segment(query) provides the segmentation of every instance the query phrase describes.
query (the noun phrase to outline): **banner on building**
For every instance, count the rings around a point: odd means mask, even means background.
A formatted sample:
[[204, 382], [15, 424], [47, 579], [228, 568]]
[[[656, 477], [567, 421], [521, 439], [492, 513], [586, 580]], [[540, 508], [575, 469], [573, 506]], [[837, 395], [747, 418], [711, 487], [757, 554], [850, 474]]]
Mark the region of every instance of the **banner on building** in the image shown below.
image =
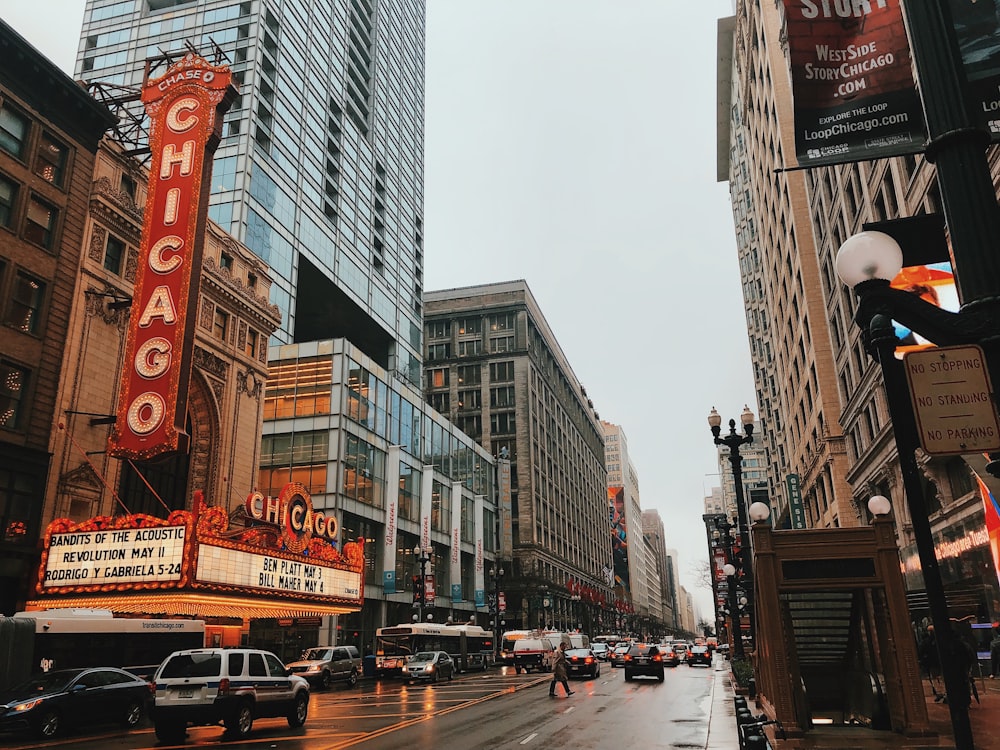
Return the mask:
[[801, 492], [800, 478], [798, 474], [788, 474], [786, 477], [786, 483], [788, 494], [790, 519], [792, 529], [806, 529], [806, 523], [804, 509]]
[[502, 455], [497, 461], [498, 485], [498, 505], [497, 509], [500, 524], [499, 555], [500, 559], [511, 559], [513, 551], [511, 461]]
[[610, 521], [612, 540], [613, 561], [615, 585], [616, 590], [620, 592], [630, 592], [629, 560], [628, 553], [628, 535], [624, 491], [624, 487], [608, 487]]
[[967, 83], [966, 93], [972, 115], [994, 142], [1000, 141], [1000, 9], [996, 0], [949, 0], [953, 23], [964, 67]]
[[[475, 495], [473, 507], [474, 516], [473, 525], [475, 551], [474, 566], [474, 595], [476, 607], [485, 607], [485, 580], [484, 545], [484, 513], [485, 495]], [[490, 533], [496, 533], [491, 528]]]
[[397, 593], [396, 574], [397, 536], [401, 447], [397, 446], [390, 446], [387, 452], [386, 483], [387, 493], [386, 501], [385, 530], [383, 542], [383, 593], [387, 595]]
[[420, 504], [420, 519], [419, 544], [422, 549], [431, 549], [431, 529], [433, 505], [434, 471], [434, 465], [424, 465], [422, 473]]
[[124, 363], [118, 399], [117, 418], [108, 440], [108, 455], [118, 458], [144, 460], [183, 448], [182, 439], [186, 434], [187, 401], [199, 297], [202, 255], [210, 189], [212, 157], [220, 140], [222, 117], [237, 93], [228, 66], [215, 66], [190, 53], [169, 67], [163, 77], [146, 80], [140, 95], [150, 122], [151, 166], [136, 279], [123, 359]]
[[463, 601], [461, 565], [462, 495], [463, 484], [460, 480], [452, 483], [451, 488], [451, 539], [449, 561], [449, 572], [451, 583], [451, 595], [453, 603]]
[[825, 0], [784, 0], [792, 78], [796, 151], [799, 164], [805, 166], [844, 163], [916, 152], [922, 149], [926, 131], [921, 105], [913, 77], [910, 51], [899, 0], [880, 0], [876, 2], [829, 2]]

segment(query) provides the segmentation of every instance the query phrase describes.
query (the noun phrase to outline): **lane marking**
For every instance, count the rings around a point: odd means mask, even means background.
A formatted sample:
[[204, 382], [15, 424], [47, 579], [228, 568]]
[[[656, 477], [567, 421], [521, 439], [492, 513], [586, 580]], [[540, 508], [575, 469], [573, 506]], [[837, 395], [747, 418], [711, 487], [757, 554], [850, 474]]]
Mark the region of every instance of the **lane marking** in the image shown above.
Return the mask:
[[571, 712], [575, 709], [575, 706], [570, 706], [563, 712], [566, 714], [570, 713]]
[[539, 735], [536, 733], [532, 733], [519, 743], [521, 744], [519, 745], [525, 745], [529, 743], [531, 741]]

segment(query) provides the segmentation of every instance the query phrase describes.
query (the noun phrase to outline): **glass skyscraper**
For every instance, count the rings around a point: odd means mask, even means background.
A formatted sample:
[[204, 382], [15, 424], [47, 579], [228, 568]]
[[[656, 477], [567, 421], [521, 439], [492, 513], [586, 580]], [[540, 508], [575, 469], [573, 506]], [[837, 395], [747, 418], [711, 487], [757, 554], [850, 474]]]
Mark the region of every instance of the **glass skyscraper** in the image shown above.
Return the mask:
[[422, 300], [424, 41], [425, 0], [87, 0], [76, 66], [76, 78], [126, 86], [141, 85], [146, 60], [165, 53], [183, 55], [188, 42], [208, 57], [216, 44], [226, 55], [242, 91], [224, 121], [223, 139], [215, 157], [210, 216], [270, 265], [274, 281], [270, 299], [282, 309], [282, 327], [275, 333], [274, 344], [345, 337], [381, 366], [418, 386], [420, 382]]

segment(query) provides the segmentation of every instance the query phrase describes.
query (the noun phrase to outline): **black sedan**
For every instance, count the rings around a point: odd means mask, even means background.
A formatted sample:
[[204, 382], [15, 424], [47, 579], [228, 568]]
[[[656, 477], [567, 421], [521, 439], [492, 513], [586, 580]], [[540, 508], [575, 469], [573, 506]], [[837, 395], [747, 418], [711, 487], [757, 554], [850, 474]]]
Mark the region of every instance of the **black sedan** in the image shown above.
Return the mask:
[[664, 665], [661, 653], [656, 645], [633, 644], [625, 655], [624, 672], [625, 680], [630, 681], [637, 676], [649, 676], [656, 677], [660, 682], [664, 682]]
[[625, 663], [625, 657], [629, 650], [629, 644], [620, 644], [615, 647], [610, 656], [609, 660], [613, 668], [614, 667], [624, 667]]
[[594, 678], [600, 677], [600, 662], [596, 655], [591, 649], [582, 648], [580, 649], [569, 649], [565, 652], [568, 676], [580, 675], [584, 675]]
[[14, 687], [0, 695], [0, 729], [28, 729], [39, 737], [50, 738], [65, 730], [86, 724], [117, 723], [127, 728], [134, 727], [141, 719], [152, 694], [149, 683], [123, 670], [112, 668], [90, 668], [51, 671], [35, 677]]
[[712, 653], [708, 646], [704, 645], [693, 645], [688, 649], [686, 660], [689, 667], [699, 664], [708, 666], [712, 666]]

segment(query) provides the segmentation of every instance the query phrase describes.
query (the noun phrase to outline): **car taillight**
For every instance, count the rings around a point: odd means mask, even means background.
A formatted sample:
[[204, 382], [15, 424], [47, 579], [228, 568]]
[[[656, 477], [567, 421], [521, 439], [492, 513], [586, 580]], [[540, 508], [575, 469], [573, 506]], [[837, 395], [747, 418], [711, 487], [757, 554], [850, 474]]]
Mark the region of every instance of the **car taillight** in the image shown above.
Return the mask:
[[148, 683], [148, 687], [150, 692], [152, 696], [155, 696], [156, 690], [156, 683], [151, 681], [149, 682]]
[[585, 662], [586, 664], [590, 664], [593, 663], [593, 658], [591, 657], [586, 657]]
[[574, 663], [579, 661], [579, 657], [575, 656], [570, 659]]
[[629, 654], [625, 654], [624, 656], [624, 660], [626, 661], [630, 661], [632, 658], [633, 657]]
[[225, 696], [229, 694], [230, 686], [230, 680], [227, 678], [222, 678], [219, 683], [218, 694], [220, 696]]
[[659, 654], [657, 654], [652, 657], [653, 662], [654, 661], [661, 662], [663, 657]]

